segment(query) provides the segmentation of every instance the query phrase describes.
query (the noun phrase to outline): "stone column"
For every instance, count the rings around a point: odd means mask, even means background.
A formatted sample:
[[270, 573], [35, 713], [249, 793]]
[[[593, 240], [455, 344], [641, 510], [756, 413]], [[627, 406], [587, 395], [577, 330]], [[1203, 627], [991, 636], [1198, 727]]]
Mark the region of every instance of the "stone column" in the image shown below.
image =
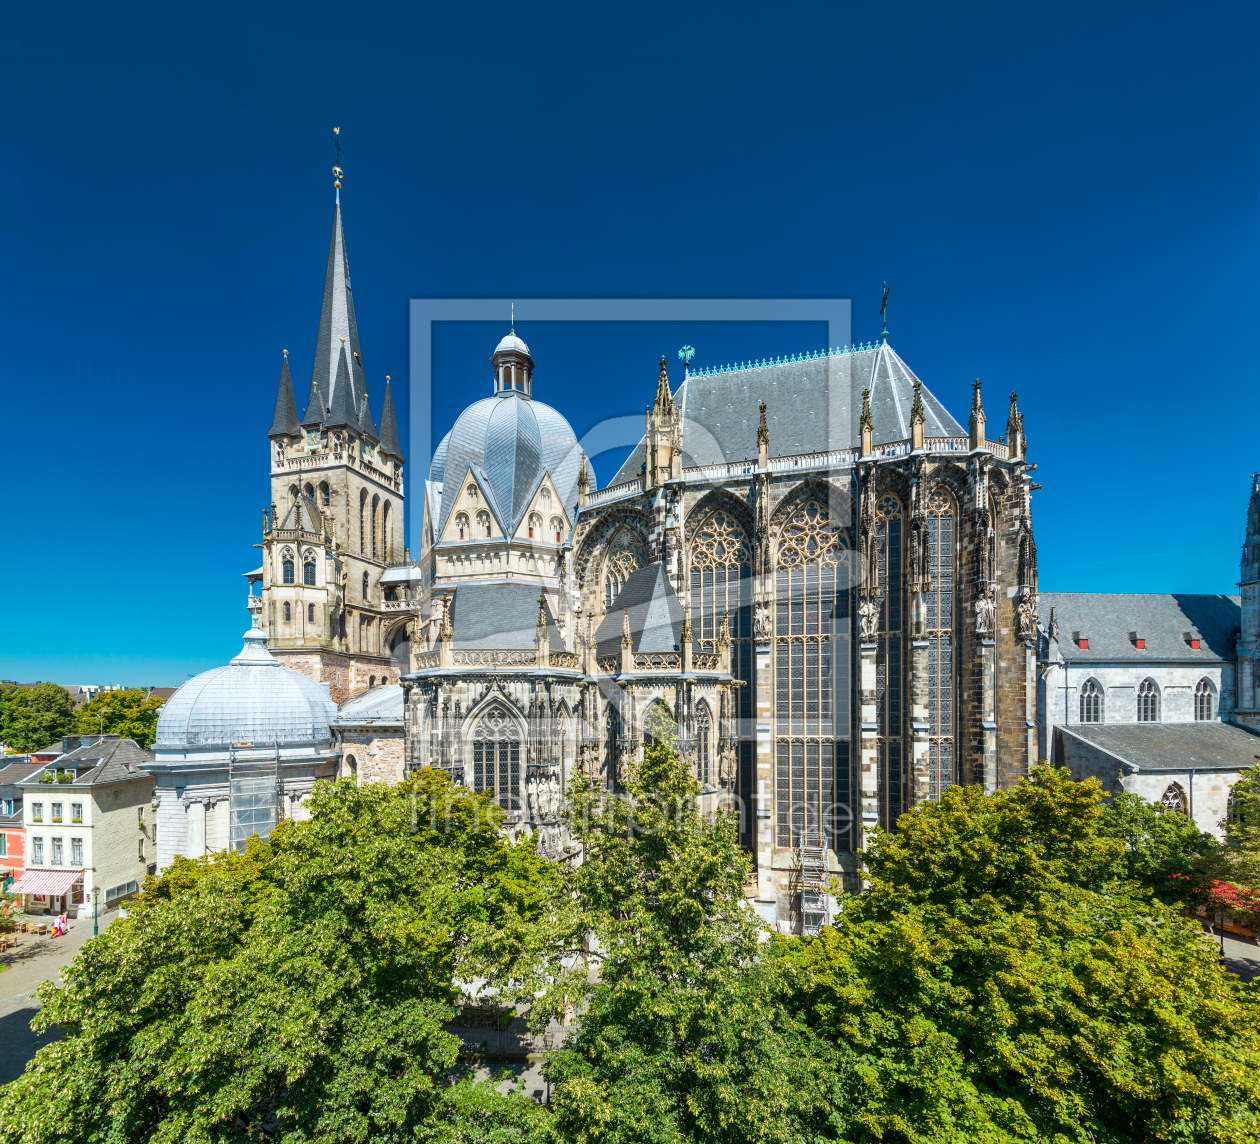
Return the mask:
[[911, 640], [910, 651], [909, 709], [911, 733], [909, 752], [908, 810], [918, 803], [928, 799], [930, 788], [929, 763], [929, 734], [930, 728], [928, 706], [929, 684], [928, 673], [929, 641], [920, 639]]
[[996, 674], [996, 649], [994, 639], [988, 635], [981, 635], [977, 642], [977, 659], [982, 679], [981, 702], [981, 752], [978, 762], [976, 780], [982, 782], [986, 793], [993, 793], [997, 788], [997, 734], [995, 680]]

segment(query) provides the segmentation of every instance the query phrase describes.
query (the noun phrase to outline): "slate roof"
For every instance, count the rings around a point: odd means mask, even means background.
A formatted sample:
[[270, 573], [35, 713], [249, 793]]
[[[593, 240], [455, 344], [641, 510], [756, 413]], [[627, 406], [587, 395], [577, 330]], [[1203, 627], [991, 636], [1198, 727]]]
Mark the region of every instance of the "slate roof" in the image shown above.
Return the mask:
[[1060, 726], [1056, 729], [1089, 743], [1141, 771], [1170, 772], [1185, 771], [1192, 767], [1203, 768], [1251, 766], [1260, 755], [1260, 736], [1236, 725], [1210, 721], [1181, 723], [1112, 725], [1105, 724]]
[[[335, 209], [312, 375], [312, 383], [318, 382], [328, 408], [337, 396], [340, 346], [346, 345], [349, 356], [348, 363], [358, 375], [362, 373], [359, 338], [353, 300], [339, 200]], [[349, 381], [348, 408], [357, 409], [359, 396], [367, 390]]]
[[272, 426], [268, 435], [273, 438], [281, 436], [300, 436], [301, 425], [297, 412], [295, 399], [289, 367], [287, 354], [284, 354]]
[[[817, 452], [860, 446], [861, 390], [870, 388], [875, 445], [909, 439], [915, 375], [886, 342], [874, 348], [719, 371], [691, 373], [673, 396], [683, 415], [683, 466], [705, 465], [756, 458], [760, 401], [766, 401], [770, 456]], [[967, 436], [969, 431], [956, 420], [924, 385], [925, 436]], [[645, 441], [641, 440], [611, 484], [622, 483], [640, 474], [646, 455]]]
[[[145, 768], [154, 761], [154, 755], [138, 746], [134, 741], [113, 736], [90, 736], [91, 741], [60, 757], [54, 762], [46, 765], [61, 771], [76, 770], [75, 786], [96, 785], [151, 777]], [[46, 767], [40, 766], [24, 782], [28, 787]], [[66, 787], [73, 784], [51, 784]]]
[[646, 653], [680, 651], [684, 618], [683, 608], [670, 583], [663, 564], [656, 562], [634, 572], [625, 582], [612, 607], [601, 622], [595, 634], [598, 656], [620, 654], [624, 612], [629, 611], [632, 651]]
[[382, 414], [379, 443], [379, 450], [382, 454], [392, 456], [405, 464], [405, 459], [402, 450], [390, 385], [387, 380]]
[[303, 428], [318, 429], [323, 423], [327, 413], [324, 403], [323, 390], [319, 387], [317, 382], [313, 380], [308, 398], [307, 408], [301, 422]]
[[[1241, 617], [1240, 597], [1231, 595], [1042, 592], [1038, 600], [1039, 623], [1044, 632], [1048, 627], [1051, 608], [1055, 608], [1060, 654], [1072, 663], [1113, 662], [1151, 663], [1176, 661], [1197, 664], [1234, 660], [1236, 653], [1235, 640]], [[1145, 650], [1138, 650], [1128, 637], [1131, 631], [1146, 641]], [[1081, 649], [1073, 639], [1073, 631], [1090, 640], [1088, 650]], [[1185, 638], [1186, 631], [1201, 641], [1199, 650], [1193, 649]]]
[[348, 427], [357, 432], [361, 431], [360, 418], [358, 413], [344, 344], [340, 349], [337, 360], [336, 380], [334, 386], [325, 424], [330, 427]]
[[279, 527], [285, 529], [301, 529], [312, 532], [318, 532], [320, 528], [320, 519], [318, 507], [312, 498], [303, 491], [298, 497], [285, 515]]
[[33, 762], [29, 756], [21, 756], [16, 760], [0, 768], [0, 790], [19, 783], [38, 771], [42, 772], [44, 765]]
[[387, 684], [373, 687], [343, 703], [333, 724], [340, 726], [376, 725], [383, 724], [402, 726], [404, 719], [404, 699], [401, 684]]
[[[450, 611], [454, 648], [534, 649], [536, 645], [536, 632], [539, 610], [537, 585], [507, 581], [477, 581], [457, 585]], [[551, 651], [564, 651], [564, 642], [548, 607], [545, 603]]]

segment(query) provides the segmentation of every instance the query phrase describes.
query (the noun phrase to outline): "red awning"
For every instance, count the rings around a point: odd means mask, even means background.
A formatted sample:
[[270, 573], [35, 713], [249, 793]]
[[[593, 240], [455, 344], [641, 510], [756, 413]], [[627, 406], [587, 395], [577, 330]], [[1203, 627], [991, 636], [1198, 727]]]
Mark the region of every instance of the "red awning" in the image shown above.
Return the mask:
[[65, 894], [71, 886], [83, 878], [83, 870], [28, 870], [10, 887], [9, 893], [34, 894], [60, 896]]

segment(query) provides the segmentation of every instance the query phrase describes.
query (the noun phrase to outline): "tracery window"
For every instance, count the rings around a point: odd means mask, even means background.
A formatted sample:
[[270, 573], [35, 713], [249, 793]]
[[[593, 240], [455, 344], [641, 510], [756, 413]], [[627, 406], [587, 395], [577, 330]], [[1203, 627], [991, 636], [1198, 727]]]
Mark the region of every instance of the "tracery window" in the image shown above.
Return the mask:
[[307, 586], [316, 586], [316, 564], [313, 554], [308, 553], [305, 557], [303, 565], [303, 583]]
[[366, 554], [365, 539], [367, 490], [362, 490], [360, 496], [360, 506], [359, 520], [360, 530], [360, 550], [361, 554]]
[[393, 546], [392, 541], [392, 517], [391, 502], [386, 498], [383, 506], [381, 536], [382, 542], [382, 554], [386, 560], [392, 559]]
[[613, 537], [605, 558], [603, 575], [605, 602], [605, 609], [610, 610], [614, 605], [618, 594], [631, 574], [647, 564], [646, 548], [638, 534], [628, 527], [621, 527]]
[[928, 642], [928, 699], [929, 751], [928, 798], [935, 800], [956, 780], [955, 743], [954, 569], [955, 525], [954, 502], [948, 494], [938, 490], [928, 498], [926, 520], [930, 590], [924, 593], [925, 636]]
[[779, 535], [775, 588], [776, 836], [779, 847], [799, 847], [806, 831], [820, 831], [833, 851], [852, 848], [852, 824], [849, 757], [849, 549], [843, 530], [824, 503], [811, 498], [794, 511]]
[[542, 517], [536, 513], [530, 513], [528, 520], [528, 538], [533, 539], [541, 536], [542, 524]]
[[371, 513], [371, 556], [377, 557], [377, 546], [378, 520], [379, 498], [374, 496], [372, 500]]
[[478, 513], [476, 518], [478, 535], [483, 535], [488, 538], [491, 536], [491, 524], [489, 514], [483, 511]]
[[282, 580], [284, 584], [295, 584], [295, 563], [292, 551], [285, 550], [282, 554]]
[[618, 760], [620, 747], [621, 725], [619, 712], [616, 706], [610, 703], [607, 709], [605, 723], [605, 739], [606, 743], [605, 770], [609, 787], [615, 789], [616, 780], [618, 773]]
[[1138, 722], [1159, 722], [1160, 718], [1158, 689], [1153, 679], [1148, 677], [1142, 681], [1138, 689], [1137, 698], [1137, 714]]
[[694, 639], [712, 653], [723, 615], [727, 617], [731, 640], [731, 674], [745, 683], [732, 698], [736, 720], [736, 791], [745, 809], [741, 824], [742, 843], [748, 847], [754, 844], [756, 779], [755, 772], [755, 737], [752, 706], [755, 693], [754, 678], [751, 541], [738, 519], [724, 510], [712, 513], [692, 532], [690, 562], [690, 611]]
[[702, 699], [698, 705], [696, 718], [697, 780], [703, 785], [711, 784], [711, 718], [707, 702]]
[[465, 513], [459, 513], [456, 518], [456, 525], [458, 532], [458, 539], [464, 540], [469, 538], [469, 518]]
[[314, 502], [315, 497], [314, 486], [308, 482], [304, 488], [305, 495]]
[[1198, 682], [1195, 692], [1195, 721], [1209, 721], [1214, 718], [1215, 710], [1215, 692], [1212, 684], [1206, 677]]
[[1161, 804], [1168, 810], [1188, 816], [1189, 812], [1188, 800], [1184, 789], [1177, 783], [1171, 783], [1162, 795]]
[[892, 831], [904, 807], [903, 738], [903, 558], [904, 532], [901, 503], [894, 497], [886, 494], [877, 502], [874, 538], [879, 593], [879, 625], [876, 640], [876, 703], [878, 727], [877, 750], [881, 826]]
[[1103, 692], [1097, 681], [1091, 678], [1087, 680], [1081, 687], [1079, 700], [1080, 710], [1080, 722], [1096, 724], [1103, 722]]
[[478, 723], [473, 742], [473, 788], [477, 793], [485, 792], [504, 809], [520, 810], [520, 735], [518, 726], [502, 709], [494, 707]]

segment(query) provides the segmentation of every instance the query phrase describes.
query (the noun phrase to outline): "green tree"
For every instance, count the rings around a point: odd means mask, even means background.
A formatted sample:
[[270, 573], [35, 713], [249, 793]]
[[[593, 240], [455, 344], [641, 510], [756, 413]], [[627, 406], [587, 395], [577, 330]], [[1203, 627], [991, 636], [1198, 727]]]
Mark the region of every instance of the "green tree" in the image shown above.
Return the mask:
[[65, 688], [51, 682], [41, 682], [29, 688], [11, 684], [0, 685], [0, 740], [7, 746], [21, 752], [40, 750], [60, 739], [74, 728], [74, 712], [69, 694]]
[[165, 700], [158, 696], [149, 696], [141, 689], [120, 689], [100, 692], [79, 711], [77, 725], [79, 734], [113, 734], [132, 741], [145, 750], [151, 747], [155, 739], [158, 715]]
[[708, 820], [696, 811], [698, 785], [676, 758], [667, 729], [659, 722], [641, 768], [627, 779], [628, 799], [610, 799], [584, 782], [570, 795], [569, 824], [583, 847], [583, 862], [572, 872], [568, 886], [580, 910], [572, 947], [557, 951], [578, 963], [567, 973], [557, 965], [553, 987], [534, 1015], [537, 1021], [573, 1008], [581, 1012], [580, 1027], [568, 1048], [551, 1056], [545, 1073], [553, 1085], [551, 1130], [555, 1138], [589, 1144], [600, 1142], [777, 1142], [840, 1138], [850, 1100], [847, 1053], [815, 1036], [789, 1013], [777, 962], [763, 958], [759, 922], [745, 900], [749, 858], [739, 849], [736, 818], [723, 812]]
[[1204, 898], [1208, 909], [1222, 912], [1240, 921], [1260, 924], [1260, 768], [1253, 766], [1243, 771], [1231, 790], [1229, 811], [1220, 825], [1225, 835], [1225, 845], [1203, 856], [1196, 867], [1196, 874], [1205, 886]]
[[1260, 1009], [1255, 991], [1226, 972], [1198, 926], [1130, 880], [1107, 879], [1124, 860], [1124, 843], [1101, 832], [1098, 782], [1073, 783], [1066, 772], [1040, 768], [1019, 787], [988, 796], [977, 786], [957, 787], [899, 819], [896, 833], [878, 833], [867, 852], [870, 892], [847, 901], [840, 925], [813, 939], [775, 943], [783, 958], [802, 972], [796, 1006], [803, 1019], [855, 1053], [863, 1098], [854, 1138], [887, 1141], [1248, 1141], [1260, 1127]]
[[[529, 943], [513, 940], [546, 917], [553, 873], [526, 841], [513, 845], [500, 834], [501, 811], [428, 770], [396, 788], [347, 780], [315, 786], [309, 821], [281, 823], [266, 843], [253, 838], [243, 852], [176, 862], [165, 876], [148, 880], [130, 915], [86, 944], [63, 975], [63, 984], [41, 986], [37, 1028], [60, 1025], [65, 1039], [41, 1049], [24, 1074], [0, 1092], [0, 1141], [39, 1144], [56, 1140], [146, 1141], [379, 1141], [474, 1138], [492, 1095], [482, 1086], [447, 1087], [442, 1079], [455, 1060], [459, 1041], [440, 1024], [453, 1015], [457, 981], [481, 979], [509, 990], [531, 975]], [[502, 1108], [505, 1120], [528, 1128], [533, 1114], [518, 1102]]]

